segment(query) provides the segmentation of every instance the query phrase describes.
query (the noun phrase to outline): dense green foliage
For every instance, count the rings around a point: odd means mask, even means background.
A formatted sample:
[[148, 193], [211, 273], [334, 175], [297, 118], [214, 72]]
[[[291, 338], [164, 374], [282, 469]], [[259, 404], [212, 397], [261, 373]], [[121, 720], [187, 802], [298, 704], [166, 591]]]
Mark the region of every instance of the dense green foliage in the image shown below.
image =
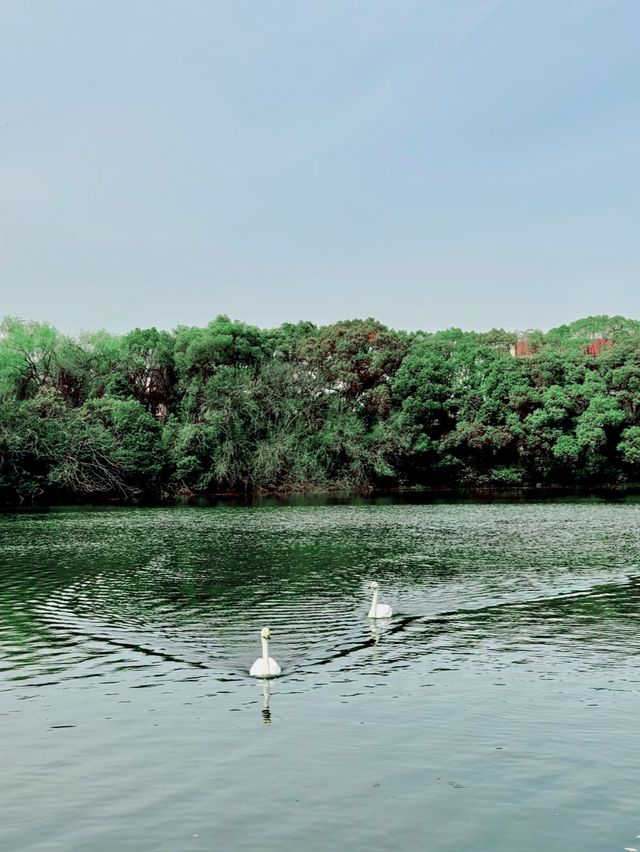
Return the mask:
[[0, 328], [0, 497], [4, 502], [70, 496], [124, 497], [287, 489], [421, 485], [436, 487], [635, 484], [640, 483], [640, 323], [618, 317], [591, 317], [546, 333], [532, 332], [516, 351], [517, 336], [500, 330], [481, 334], [450, 330], [433, 334], [396, 332], [371, 319], [344, 321], [320, 329], [306, 322], [266, 331], [221, 316], [204, 328], [178, 328], [174, 333], [140, 328], [121, 337], [102, 332], [71, 340], [48, 325], [7, 319]]

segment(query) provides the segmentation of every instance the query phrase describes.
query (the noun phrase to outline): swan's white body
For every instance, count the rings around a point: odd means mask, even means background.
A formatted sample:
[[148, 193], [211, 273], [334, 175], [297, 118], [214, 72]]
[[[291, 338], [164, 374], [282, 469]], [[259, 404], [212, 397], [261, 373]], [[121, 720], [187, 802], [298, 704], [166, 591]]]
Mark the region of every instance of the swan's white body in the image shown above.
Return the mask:
[[370, 584], [370, 588], [373, 589], [373, 596], [371, 606], [368, 615], [369, 618], [378, 619], [392, 617], [392, 609], [390, 605], [378, 603], [379, 588], [379, 584], [375, 581]]
[[279, 676], [281, 673], [281, 669], [277, 662], [269, 656], [269, 644], [270, 632], [268, 628], [261, 629], [262, 657], [257, 659], [250, 668], [250, 675], [259, 678], [270, 678]]

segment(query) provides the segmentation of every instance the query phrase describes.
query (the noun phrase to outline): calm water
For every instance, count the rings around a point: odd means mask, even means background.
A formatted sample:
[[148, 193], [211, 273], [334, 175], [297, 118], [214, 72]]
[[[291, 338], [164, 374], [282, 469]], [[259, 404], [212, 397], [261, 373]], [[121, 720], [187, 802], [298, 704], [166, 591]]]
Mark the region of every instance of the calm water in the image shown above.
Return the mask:
[[[511, 852], [640, 849], [640, 504], [636, 501], [417, 505], [383, 502], [142, 509], [73, 509], [0, 515], [0, 717], [2, 768], [0, 775], [0, 850], [118, 851], [122, 850], [315, 851], [364, 850]], [[267, 693], [247, 672], [260, 651], [259, 630], [265, 624], [272, 628], [272, 653], [284, 670]], [[394, 617], [376, 627], [367, 619], [367, 581], [375, 576], [382, 584], [381, 601], [394, 605]]]

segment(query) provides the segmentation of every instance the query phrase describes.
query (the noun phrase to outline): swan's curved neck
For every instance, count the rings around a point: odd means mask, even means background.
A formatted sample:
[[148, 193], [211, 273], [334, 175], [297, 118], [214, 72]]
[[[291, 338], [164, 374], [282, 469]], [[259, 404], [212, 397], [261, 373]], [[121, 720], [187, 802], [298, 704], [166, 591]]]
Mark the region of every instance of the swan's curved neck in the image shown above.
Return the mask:
[[268, 674], [270, 673], [269, 668], [269, 654], [268, 639], [263, 636], [261, 640], [262, 642], [262, 651], [265, 670], [265, 673]]
[[374, 588], [371, 606], [370, 613], [375, 615], [376, 610], [378, 601], [378, 596], [379, 592], [378, 588]]

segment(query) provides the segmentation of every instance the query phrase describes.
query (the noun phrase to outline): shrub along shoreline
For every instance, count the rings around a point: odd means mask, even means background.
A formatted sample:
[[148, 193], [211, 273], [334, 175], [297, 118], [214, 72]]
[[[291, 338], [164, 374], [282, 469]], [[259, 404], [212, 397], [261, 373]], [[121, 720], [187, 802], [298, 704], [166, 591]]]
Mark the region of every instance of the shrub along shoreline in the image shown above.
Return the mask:
[[386, 490], [417, 487], [447, 491], [473, 488], [631, 488], [640, 483], [640, 322], [619, 317], [589, 317], [547, 332], [464, 332], [456, 328], [436, 333], [395, 331], [372, 319], [344, 321], [320, 328], [305, 322], [264, 330], [220, 316], [205, 327], [180, 327], [172, 332], [141, 328], [120, 336], [101, 331], [71, 339], [46, 324], [7, 319], [0, 325], [0, 503], [7, 505], [46, 501], [141, 501], [205, 495]]

